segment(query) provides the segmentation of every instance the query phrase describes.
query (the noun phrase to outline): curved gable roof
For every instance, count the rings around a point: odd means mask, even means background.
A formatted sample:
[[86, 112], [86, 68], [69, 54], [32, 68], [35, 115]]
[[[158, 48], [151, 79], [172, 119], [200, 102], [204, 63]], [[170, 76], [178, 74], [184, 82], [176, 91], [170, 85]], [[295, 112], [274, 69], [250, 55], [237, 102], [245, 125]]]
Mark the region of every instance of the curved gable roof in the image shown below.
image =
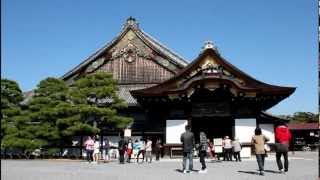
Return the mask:
[[141, 29], [139, 28], [138, 24], [133, 17], [129, 17], [121, 32], [111, 41], [98, 50], [78, 65], [68, 72], [61, 77], [61, 79], [66, 80], [67, 80], [71, 77], [73, 77], [76, 73], [80, 71], [92, 62], [96, 60], [97, 58], [108, 50], [112, 47], [125, 36], [126, 33], [131, 30], [144, 42], [152, 49], [165, 57], [172, 63], [182, 68], [186, 66], [187, 66], [188, 62], [182, 57], [176, 53], [172, 51], [150, 35], [145, 32]]

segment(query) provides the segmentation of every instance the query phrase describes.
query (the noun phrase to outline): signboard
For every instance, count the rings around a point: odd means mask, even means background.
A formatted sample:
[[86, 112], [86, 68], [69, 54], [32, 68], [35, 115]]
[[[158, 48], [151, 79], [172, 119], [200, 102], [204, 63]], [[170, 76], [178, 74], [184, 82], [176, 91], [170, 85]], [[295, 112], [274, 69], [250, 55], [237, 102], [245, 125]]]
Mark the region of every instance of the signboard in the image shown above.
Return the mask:
[[213, 144], [216, 146], [222, 146], [223, 139], [221, 138], [214, 138], [213, 140]]
[[222, 153], [223, 151], [223, 150], [222, 146], [215, 146], [215, 153]]
[[180, 138], [182, 133], [185, 132], [185, 127], [187, 124], [187, 120], [166, 120], [166, 143], [169, 144], [180, 144]]
[[216, 154], [217, 153], [222, 153], [223, 151], [222, 145], [223, 143], [223, 139], [221, 138], [214, 138], [213, 141], [214, 146]]
[[131, 137], [131, 129], [125, 129], [124, 132], [124, 136], [127, 137]]
[[215, 116], [229, 116], [230, 114], [230, 107], [228, 103], [223, 102], [221, 103], [196, 103], [192, 104], [192, 116], [195, 117], [201, 117], [206, 116], [210, 117]]

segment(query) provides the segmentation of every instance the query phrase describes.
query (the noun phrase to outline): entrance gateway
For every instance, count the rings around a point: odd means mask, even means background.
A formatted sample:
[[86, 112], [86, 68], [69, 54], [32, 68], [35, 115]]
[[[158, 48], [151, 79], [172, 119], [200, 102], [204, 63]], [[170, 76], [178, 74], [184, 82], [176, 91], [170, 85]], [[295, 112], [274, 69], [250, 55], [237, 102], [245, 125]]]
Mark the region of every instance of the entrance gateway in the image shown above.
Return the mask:
[[[196, 140], [199, 140], [199, 131], [204, 131], [210, 139], [228, 136], [232, 138], [239, 138], [241, 143], [249, 145], [255, 128], [258, 126], [262, 128], [265, 134], [268, 134], [273, 141], [274, 137], [274, 126], [280, 119], [275, 118], [267, 115], [264, 111], [275, 105], [294, 92], [295, 88], [274, 86], [256, 80], [236, 68], [223, 59], [213, 45], [209, 43], [194, 61], [177, 75], [161, 84], [145, 89], [131, 91], [131, 93], [138, 101], [142, 106], [150, 109], [150, 117], [152, 117], [152, 110], [163, 113], [166, 120], [166, 144], [173, 147], [180, 143], [180, 135], [184, 130], [182, 125], [189, 124], [195, 134]], [[181, 120], [175, 129], [169, 120]], [[172, 141], [172, 136], [176, 136], [175, 141]]]
[[[284, 87], [267, 84], [257, 80], [238, 69], [223, 58], [212, 43], [207, 42], [197, 58], [190, 63], [166, 47], [150, 35], [144, 32], [135, 18], [129, 16], [120, 33], [111, 41], [61, 77], [65, 81], [71, 85], [78, 77], [97, 72], [104, 72], [111, 73], [118, 83], [118, 95], [128, 103], [128, 109], [118, 110], [120, 114], [134, 118], [134, 122], [130, 126], [132, 138], [136, 139], [143, 137], [159, 138], [165, 143], [165, 147], [181, 146], [180, 141], [180, 135], [184, 130], [186, 124], [190, 124], [197, 137], [199, 131], [205, 131], [210, 138], [226, 136], [238, 137], [242, 143], [248, 143], [256, 126], [261, 126], [272, 139], [274, 126], [280, 119], [264, 112], [292, 94], [296, 89], [292, 87]], [[119, 141], [119, 130], [108, 126], [98, 124], [101, 130], [99, 135], [103, 139], [107, 138], [115, 144]], [[80, 153], [83, 146], [79, 143]], [[80, 135], [79, 139], [84, 139]]]

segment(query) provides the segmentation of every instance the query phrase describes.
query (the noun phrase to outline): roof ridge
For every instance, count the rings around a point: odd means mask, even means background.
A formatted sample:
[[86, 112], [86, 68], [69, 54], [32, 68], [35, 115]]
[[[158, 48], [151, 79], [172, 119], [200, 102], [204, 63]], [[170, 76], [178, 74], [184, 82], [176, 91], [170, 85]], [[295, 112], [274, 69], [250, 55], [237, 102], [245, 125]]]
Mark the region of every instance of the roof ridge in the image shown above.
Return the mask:
[[128, 28], [123, 28], [125, 29], [121, 29], [123, 30], [114, 37], [116, 38], [114, 38], [106, 44], [105, 44], [92, 54], [86, 58], [85, 59], [84, 61], [83, 61], [72, 69], [66, 73], [60, 78], [63, 79], [67, 77], [73, 73], [75, 72], [73, 71], [75, 71], [82, 66], [89, 64], [92, 60], [98, 56], [117, 40], [127, 29]]
[[138, 25], [134, 18], [130, 17], [127, 21], [122, 28], [122, 29], [111, 41], [99, 48], [91, 55], [86, 58], [79, 64], [66, 73], [59, 78], [64, 79], [65, 79], [69, 77], [79, 70], [81, 68], [92, 62], [94, 59], [107, 49], [118, 40], [125, 33], [131, 29], [132, 30], [140, 35], [142, 35], [145, 40], [150, 42], [152, 46], [156, 46], [154, 48], [165, 51], [164, 53], [171, 59], [175, 62], [179, 64], [179, 65], [186, 66], [188, 65], [188, 62], [180, 55], [172, 51], [166, 46], [161, 43], [155, 38], [141, 29]]
[[175, 52], [174, 52], [171, 50], [166, 46], [158, 40], [152, 36], [148, 33], [144, 31], [140, 28], [138, 30], [144, 35], [152, 41], [158, 45], [162, 48], [164, 49], [176, 57], [182, 62], [181, 65], [182, 63], [185, 67], [188, 63], [189, 64], [185, 59], [184, 57], [183, 57], [179, 54]]

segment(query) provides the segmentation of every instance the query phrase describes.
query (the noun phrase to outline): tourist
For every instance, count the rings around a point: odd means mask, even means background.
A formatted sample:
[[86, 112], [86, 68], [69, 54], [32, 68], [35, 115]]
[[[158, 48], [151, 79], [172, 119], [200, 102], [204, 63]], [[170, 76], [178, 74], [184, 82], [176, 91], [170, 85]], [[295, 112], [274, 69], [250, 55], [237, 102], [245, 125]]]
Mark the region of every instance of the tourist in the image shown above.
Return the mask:
[[[189, 125], [185, 126], [185, 132], [181, 134], [180, 141], [182, 142], [183, 146], [183, 173], [188, 173], [192, 172], [193, 168], [193, 151], [192, 153], [194, 146], [195, 142], [194, 138], [194, 134], [191, 131], [191, 129]], [[188, 167], [187, 165], [188, 162]]]
[[107, 138], [103, 141], [102, 146], [102, 157], [104, 161], [110, 160], [109, 150], [110, 148], [109, 139]]
[[93, 156], [94, 160], [93, 163], [97, 164], [100, 158], [100, 143], [98, 138], [95, 138], [94, 147]]
[[234, 156], [234, 157], [236, 160], [237, 163], [238, 161], [241, 162], [240, 152], [241, 150], [241, 145], [238, 138], [235, 138], [233, 142], [232, 143], [233, 150]]
[[138, 140], [135, 140], [134, 144], [133, 142], [133, 152], [134, 158], [137, 158], [138, 159], [137, 155], [140, 149], [140, 144]]
[[118, 143], [119, 156], [119, 160], [120, 164], [124, 164], [124, 156], [126, 149], [126, 145], [125, 141], [123, 137], [121, 137]]
[[87, 160], [90, 164], [93, 160], [93, 158], [94, 144], [95, 144], [93, 138], [89, 136], [87, 140], [86, 140], [84, 144], [86, 152]]
[[127, 149], [127, 162], [130, 163], [133, 150], [133, 144], [131, 139], [128, 140]]
[[137, 156], [137, 163], [139, 163], [139, 157], [141, 153], [142, 155], [142, 164], [144, 162], [145, 154], [145, 141], [141, 138], [139, 142], [139, 150]]
[[156, 141], [155, 148], [156, 157], [156, 161], [159, 161], [160, 156], [162, 147], [161, 140], [159, 137]]
[[[289, 129], [285, 123], [281, 123], [280, 125], [276, 127], [275, 134], [275, 138], [276, 142], [275, 146], [276, 154], [276, 161], [280, 172], [283, 173], [288, 171], [289, 162], [288, 161], [288, 156], [289, 146], [291, 138], [291, 134]], [[284, 168], [283, 170], [283, 165], [281, 160], [281, 156], [283, 155], [284, 159]]]
[[231, 161], [232, 161], [232, 142], [230, 138], [228, 137], [230, 136], [225, 136], [224, 140], [223, 141], [224, 156], [224, 160]]
[[149, 138], [147, 138], [146, 149], [145, 147], [146, 151], [146, 161], [147, 163], [149, 158], [150, 159], [149, 162], [150, 164], [152, 161], [152, 140]]
[[201, 171], [200, 169], [199, 173], [206, 173], [207, 171], [206, 165], [205, 163], [205, 159], [207, 152], [208, 147], [206, 134], [204, 132], [200, 132], [200, 137], [199, 152], [200, 162], [202, 166]]
[[207, 140], [207, 145], [208, 149], [207, 147], [207, 153], [209, 157], [213, 160], [215, 160], [215, 155], [214, 146], [212, 142], [211, 142], [209, 138]]
[[252, 142], [251, 140], [252, 145], [254, 145], [254, 151], [256, 155], [257, 162], [259, 167], [260, 175], [264, 176], [264, 164], [265, 156], [266, 152], [264, 146], [267, 141], [269, 141], [269, 138], [262, 134], [261, 128], [257, 127], [255, 130], [255, 134], [252, 138]]

